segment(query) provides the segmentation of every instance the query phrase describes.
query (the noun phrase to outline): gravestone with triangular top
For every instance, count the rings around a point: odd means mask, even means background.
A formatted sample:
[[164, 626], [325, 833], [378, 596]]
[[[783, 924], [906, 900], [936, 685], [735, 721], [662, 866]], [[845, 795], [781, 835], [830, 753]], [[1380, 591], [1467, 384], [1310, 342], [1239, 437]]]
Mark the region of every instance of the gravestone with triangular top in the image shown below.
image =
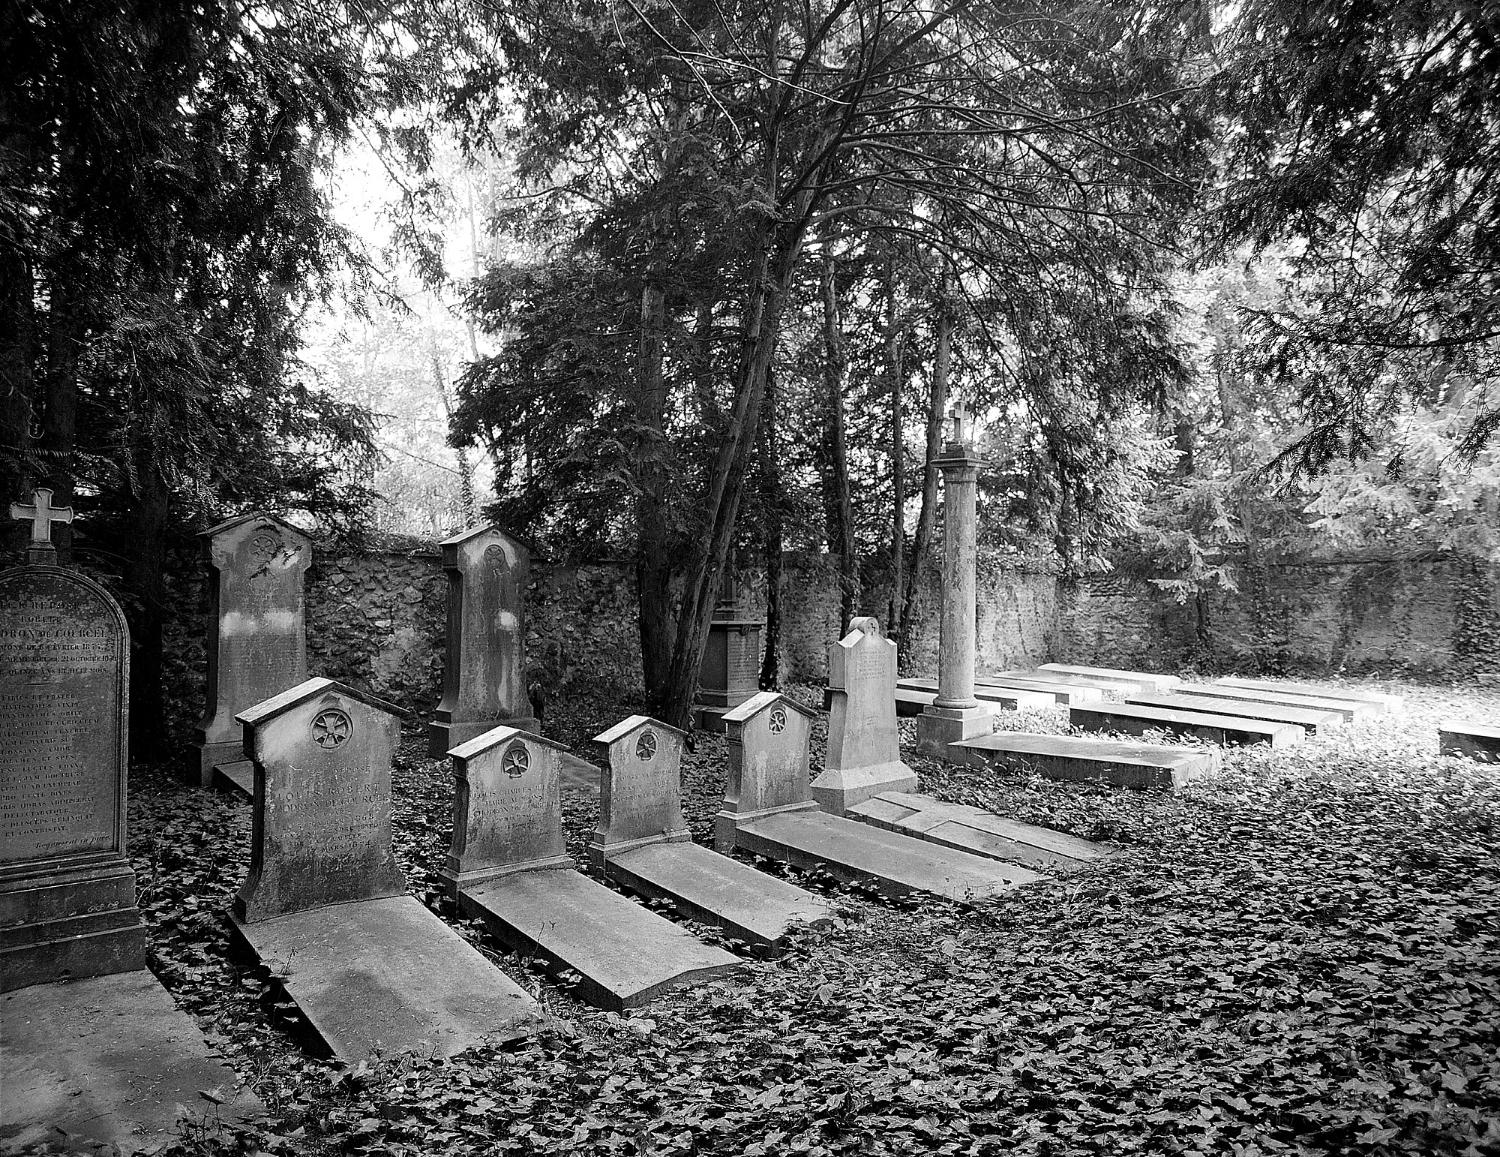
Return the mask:
[[828, 749], [823, 772], [811, 784], [811, 796], [825, 812], [840, 815], [851, 806], [886, 791], [916, 791], [917, 775], [901, 760], [895, 699], [897, 679], [897, 644], [883, 636], [878, 621], [871, 616], [852, 619], [849, 633], [831, 649], [829, 686], [831, 693]]
[[672, 989], [714, 978], [741, 967], [738, 957], [703, 942], [676, 925], [579, 872], [567, 853], [562, 823], [560, 771], [565, 748], [549, 739], [502, 725], [459, 746], [450, 753], [456, 784], [453, 842], [444, 874], [462, 911], [483, 921], [495, 937], [518, 952], [540, 956], [552, 971], [577, 973], [579, 994], [595, 1005], [612, 1010], [636, 1007]]
[[[4, 1089], [0, 1134], [13, 1147], [57, 1141], [59, 1128], [70, 1141], [118, 1144], [164, 1141], [178, 1124], [177, 1103], [197, 1105], [199, 1089], [234, 1086], [234, 1074], [209, 1052], [202, 1035], [145, 968], [146, 934], [135, 905], [135, 880], [125, 844], [129, 633], [121, 608], [102, 586], [82, 574], [57, 566], [50, 540], [51, 523], [71, 520], [71, 509], [51, 507], [51, 492], [38, 490], [32, 502], [12, 505], [12, 515], [34, 525], [26, 565], [0, 572], [0, 986], [5, 1030], [0, 1052]], [[221, 1109], [226, 1120], [249, 1116], [261, 1108], [253, 1096], [228, 1094]]]
[[502, 1041], [532, 1031], [540, 1015], [533, 999], [405, 890], [405, 878], [394, 854], [391, 826], [391, 767], [400, 727], [394, 708], [374, 697], [328, 679], [314, 678], [242, 712], [245, 750], [255, 769], [251, 866], [233, 908], [237, 932], [281, 983], [334, 1054], [351, 1063], [372, 1055], [412, 1051], [445, 1056], [488, 1041]]
[[236, 715], [307, 678], [305, 574], [312, 560], [312, 542], [305, 533], [273, 514], [255, 513], [226, 520], [199, 535], [207, 570], [210, 599], [206, 636], [207, 662], [207, 706], [195, 736], [195, 776], [204, 787], [227, 781], [248, 794], [253, 789], [253, 770], [244, 756], [242, 730]]

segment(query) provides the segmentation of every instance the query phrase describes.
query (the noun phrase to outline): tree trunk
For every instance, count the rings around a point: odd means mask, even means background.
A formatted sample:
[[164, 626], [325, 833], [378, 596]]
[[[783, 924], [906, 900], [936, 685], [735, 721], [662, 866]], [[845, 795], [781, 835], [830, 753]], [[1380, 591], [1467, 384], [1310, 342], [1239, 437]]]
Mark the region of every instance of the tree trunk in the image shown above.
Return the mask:
[[914, 606], [930, 553], [938, 502], [939, 472], [936, 461], [942, 450], [943, 419], [947, 404], [948, 379], [950, 370], [953, 322], [947, 296], [946, 282], [941, 290], [936, 319], [936, 342], [929, 394], [926, 433], [926, 455], [920, 512], [914, 538], [911, 563], [907, 576], [898, 642], [899, 654], [908, 654]]
[[903, 609], [905, 541], [904, 526], [905, 468], [902, 423], [902, 388], [904, 375], [894, 265], [888, 257], [885, 264], [885, 278], [887, 294], [887, 313], [885, 333], [886, 358], [889, 374], [891, 437], [892, 502], [891, 543], [892, 574], [887, 631], [888, 637], [897, 638], [902, 634]]
[[760, 434], [760, 475], [767, 593], [763, 659], [758, 684], [762, 690], [779, 690], [779, 646], [781, 622], [780, 601], [784, 544], [783, 503], [777, 421], [777, 390], [774, 370], [768, 370]]
[[830, 550], [838, 556], [841, 600], [840, 638], [846, 632], [857, 609], [861, 592], [860, 576], [856, 553], [843, 395], [847, 365], [835, 276], [835, 262], [825, 243], [821, 272], [823, 303], [825, 397], [828, 410], [827, 434], [828, 454], [825, 506], [829, 523], [828, 541]]
[[169, 488], [159, 469], [155, 452], [144, 445], [136, 454], [134, 495], [127, 506], [124, 581], [133, 599], [131, 625], [130, 710], [130, 745], [134, 758], [158, 758], [166, 753], [166, 736], [162, 724], [165, 714], [162, 680], [164, 619], [166, 606], [165, 565]]
[[[9, 502], [22, 499], [33, 484], [34, 474], [32, 440], [33, 384], [31, 366], [34, 339], [33, 318], [34, 291], [30, 269], [20, 253], [4, 246], [0, 251], [0, 513], [7, 511]], [[15, 522], [0, 537], [0, 551], [13, 544], [20, 551], [28, 537], [24, 527]]]
[[[472, 466], [466, 448], [456, 447], [455, 453], [460, 481], [460, 504], [464, 528], [471, 527], [477, 518]], [[440, 356], [435, 337], [430, 337], [430, 359], [435, 387], [438, 393], [450, 431], [453, 423], [453, 408], [445, 380]]]
[[660, 714], [665, 708], [675, 631], [671, 611], [672, 558], [667, 515], [667, 472], [663, 458], [666, 388], [663, 364], [664, 352], [665, 304], [663, 291], [659, 285], [649, 282], [642, 287], [638, 358], [638, 390], [636, 402], [637, 441], [635, 454], [637, 477], [636, 513], [637, 535], [636, 582], [643, 676], [649, 714]]
[[713, 334], [715, 302], [711, 299], [697, 302], [693, 343], [693, 385], [700, 416], [706, 429], [717, 429], [723, 418], [713, 388]]

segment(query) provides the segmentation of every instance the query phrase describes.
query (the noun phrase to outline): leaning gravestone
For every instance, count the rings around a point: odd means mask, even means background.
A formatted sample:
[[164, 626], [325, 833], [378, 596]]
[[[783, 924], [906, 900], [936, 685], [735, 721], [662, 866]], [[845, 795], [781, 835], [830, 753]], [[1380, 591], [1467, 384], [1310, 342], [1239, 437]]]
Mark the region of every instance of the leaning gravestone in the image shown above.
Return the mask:
[[917, 775], [901, 760], [895, 699], [897, 679], [897, 645], [883, 636], [877, 620], [870, 617], [852, 619], [850, 632], [831, 649], [829, 683], [831, 699], [828, 748], [824, 771], [811, 784], [812, 797], [824, 811], [840, 816], [848, 808], [885, 791], [913, 792], [917, 787]]
[[391, 827], [391, 766], [400, 726], [393, 708], [377, 699], [327, 679], [311, 679], [242, 713], [246, 752], [255, 768], [251, 867], [234, 906], [234, 923], [242, 938], [271, 969], [337, 1057], [355, 1062], [377, 1051], [449, 1055], [490, 1039], [498, 1041], [530, 1032], [539, 1014], [532, 999], [416, 899], [405, 894], [405, 879], [394, 855]]
[[[106, 590], [82, 574], [52, 565], [49, 523], [72, 512], [50, 508], [50, 492], [38, 491], [34, 503], [12, 505], [12, 515], [34, 520], [28, 565], [0, 572], [0, 982], [5, 1030], [0, 1056], [5, 1094], [0, 1112], [0, 1137], [9, 1148], [56, 1140], [58, 1128], [71, 1140], [120, 1145], [164, 1140], [178, 1123], [177, 1104], [199, 1104], [197, 1090], [234, 1084], [234, 1075], [210, 1054], [196, 1027], [145, 969], [145, 932], [135, 905], [134, 873], [125, 855], [126, 737], [129, 637], [122, 611]], [[230, 1095], [222, 1108], [224, 1117], [243, 1117], [260, 1109], [254, 1097]]]
[[482, 525], [440, 543], [449, 583], [443, 694], [429, 729], [429, 755], [435, 758], [501, 724], [535, 732], [539, 728], [527, 695], [526, 676], [524, 600], [531, 558], [525, 547], [493, 527]]
[[210, 602], [207, 624], [208, 704], [196, 735], [197, 774], [203, 787], [214, 784], [215, 771], [248, 793], [252, 786], [252, 771], [244, 757], [238, 713], [307, 678], [304, 577], [312, 558], [311, 541], [305, 534], [276, 516], [258, 513], [227, 520], [199, 535], [209, 576]]

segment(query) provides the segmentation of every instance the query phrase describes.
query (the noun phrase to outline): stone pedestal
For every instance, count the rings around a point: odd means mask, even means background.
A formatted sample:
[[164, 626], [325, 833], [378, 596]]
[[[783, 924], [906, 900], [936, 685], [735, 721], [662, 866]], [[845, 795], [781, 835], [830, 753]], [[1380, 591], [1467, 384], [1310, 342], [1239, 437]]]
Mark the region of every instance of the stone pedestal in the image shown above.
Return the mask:
[[917, 722], [917, 749], [924, 755], [951, 761], [946, 744], [977, 736], [992, 729], [991, 712], [975, 697], [976, 641], [977, 531], [976, 495], [979, 460], [974, 452], [962, 413], [956, 414], [954, 436], [936, 462], [942, 473], [944, 486], [944, 545], [938, 691], [935, 701], [924, 709]]
[[695, 697], [696, 726], [701, 730], [722, 732], [727, 729], [722, 719], [727, 713], [757, 694], [761, 659], [761, 640], [762, 622], [741, 617], [740, 609], [736, 606], [722, 617], [717, 614], [711, 624], [700, 672], [699, 687]]

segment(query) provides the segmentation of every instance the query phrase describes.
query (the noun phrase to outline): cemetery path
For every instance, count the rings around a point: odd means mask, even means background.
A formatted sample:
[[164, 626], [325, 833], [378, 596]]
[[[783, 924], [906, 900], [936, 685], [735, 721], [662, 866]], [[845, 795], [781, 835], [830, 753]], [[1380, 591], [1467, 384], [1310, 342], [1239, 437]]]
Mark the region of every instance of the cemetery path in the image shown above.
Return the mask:
[[[968, 908], [928, 898], [891, 903], [813, 873], [794, 877], [835, 902], [832, 924], [798, 933], [789, 955], [624, 1015], [595, 1012], [493, 945], [438, 900], [435, 875], [449, 835], [452, 777], [409, 737], [396, 773], [397, 850], [415, 892], [560, 1018], [533, 1041], [444, 1060], [387, 1059], [343, 1071], [308, 1056], [272, 981], [231, 956], [223, 912], [245, 868], [247, 807], [138, 768], [132, 788], [132, 846], [159, 977], [273, 1109], [273, 1124], [250, 1135], [190, 1138], [180, 1152], [573, 1154], [1140, 1153], [1385, 1155], [1500, 1152], [1500, 767], [1436, 755], [1440, 718], [1500, 719], [1500, 690], [1411, 686], [1405, 714], [1336, 729], [1285, 750], [1228, 749], [1221, 772], [1176, 793], [1123, 790], [938, 764], [916, 756], [912, 723], [902, 723], [903, 747], [927, 794], [1122, 847], [1121, 856]], [[705, 736], [684, 764], [684, 812], [697, 840], [708, 845], [726, 760], [723, 739]], [[579, 700], [548, 719], [548, 733], [574, 745], [633, 705]], [[583, 864], [597, 800], [564, 789], [570, 850]], [[1064, 730], [1065, 707], [1001, 716], [1006, 729]], [[826, 742], [824, 716], [814, 736], [815, 760]]]

